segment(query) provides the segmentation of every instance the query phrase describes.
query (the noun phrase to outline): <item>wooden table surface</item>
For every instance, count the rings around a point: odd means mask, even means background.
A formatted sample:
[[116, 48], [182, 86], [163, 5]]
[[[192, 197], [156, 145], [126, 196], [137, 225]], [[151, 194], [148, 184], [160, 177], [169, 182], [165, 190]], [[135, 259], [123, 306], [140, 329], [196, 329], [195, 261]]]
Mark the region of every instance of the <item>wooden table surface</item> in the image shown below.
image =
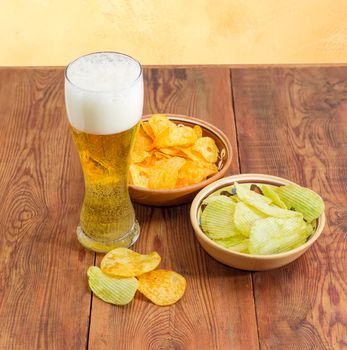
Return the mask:
[[138, 295], [129, 306], [118, 307], [107, 304], [94, 297], [87, 286], [86, 271], [89, 266], [100, 262], [101, 256], [84, 250], [77, 241], [75, 232], [84, 191], [83, 176], [77, 153], [69, 133], [64, 103], [63, 68], [0, 68], [0, 349], [295, 349], [341, 349], [347, 346], [347, 67], [265, 67], [241, 68], [217, 67], [163, 67], [145, 68], [145, 113], [166, 112], [192, 115], [207, 120], [226, 132], [233, 145], [234, 159], [229, 174], [256, 172], [281, 176], [313, 189], [322, 195], [326, 204], [327, 224], [321, 237], [307, 253], [290, 265], [268, 272], [246, 272], [224, 266], [206, 254], [195, 239], [188, 215], [189, 205], [166, 208], [135, 206], [142, 233], [134, 249], [141, 252], [157, 250], [162, 257], [162, 267], [178, 271], [187, 278], [187, 292], [180, 302], [170, 307], [157, 307]]

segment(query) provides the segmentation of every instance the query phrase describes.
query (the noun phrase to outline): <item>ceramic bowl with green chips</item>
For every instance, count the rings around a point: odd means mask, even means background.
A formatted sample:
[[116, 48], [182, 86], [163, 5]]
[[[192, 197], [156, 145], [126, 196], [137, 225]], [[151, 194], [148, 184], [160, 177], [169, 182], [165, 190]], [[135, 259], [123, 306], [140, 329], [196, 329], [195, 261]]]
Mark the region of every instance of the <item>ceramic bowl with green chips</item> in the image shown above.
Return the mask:
[[242, 174], [227, 177], [210, 184], [198, 193], [192, 204], [190, 214], [191, 220], [197, 239], [206, 252], [220, 262], [232, 267], [240, 269], [257, 271], [273, 269], [283, 266], [293, 261], [306, 252], [322, 233], [325, 224], [324, 203], [321, 197], [310, 189], [302, 187], [286, 179], [269, 175], [257, 174]]

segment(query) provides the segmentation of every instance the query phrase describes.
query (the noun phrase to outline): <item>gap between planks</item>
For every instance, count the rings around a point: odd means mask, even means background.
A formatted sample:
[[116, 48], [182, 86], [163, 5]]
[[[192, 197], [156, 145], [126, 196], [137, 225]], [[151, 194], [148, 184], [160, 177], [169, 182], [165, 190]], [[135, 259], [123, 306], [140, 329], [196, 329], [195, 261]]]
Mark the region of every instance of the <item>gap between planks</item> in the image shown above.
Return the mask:
[[[234, 121], [236, 136], [237, 153], [238, 159], [238, 163], [239, 173], [242, 174], [242, 167], [240, 153], [239, 141], [238, 126], [237, 122], [236, 113], [234, 94], [233, 83], [232, 75], [233, 73], [231, 68], [229, 71], [229, 78], [231, 94], [231, 103], [233, 111]], [[257, 338], [258, 342], [258, 349], [261, 349], [259, 330], [259, 326], [258, 328], [259, 322], [257, 312], [256, 300], [254, 282], [254, 272], [250, 271], [251, 279], [250, 279], [252, 287], [253, 302], [255, 319], [256, 323]]]

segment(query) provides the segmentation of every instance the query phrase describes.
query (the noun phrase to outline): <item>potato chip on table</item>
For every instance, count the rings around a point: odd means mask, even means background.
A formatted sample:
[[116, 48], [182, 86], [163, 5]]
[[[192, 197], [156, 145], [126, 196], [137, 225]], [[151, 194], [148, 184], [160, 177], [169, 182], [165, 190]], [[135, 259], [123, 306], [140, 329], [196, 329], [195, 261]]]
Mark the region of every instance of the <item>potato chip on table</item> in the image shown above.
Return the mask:
[[186, 282], [185, 278], [181, 275], [173, 271], [165, 270], [154, 270], [138, 277], [139, 283], [138, 290], [150, 300], [155, 304], [161, 306], [165, 306], [173, 304], [177, 302], [183, 295], [185, 291], [186, 287]]
[[155, 252], [153, 252], [147, 255], [140, 254], [126, 248], [116, 248], [105, 255], [101, 262], [101, 271], [111, 276], [121, 277], [129, 277], [138, 276], [154, 269], [158, 266], [161, 260], [160, 256]]
[[126, 305], [133, 299], [137, 289], [155, 304], [163, 306], [172, 304], [178, 301], [184, 294], [186, 287], [186, 281], [184, 277], [174, 271], [164, 270], [155, 270], [158, 266], [161, 260], [160, 256], [155, 252], [146, 255], [140, 254], [126, 248], [116, 248], [105, 255], [101, 262], [101, 269], [95, 266], [89, 267], [87, 273], [89, 287], [96, 296], [106, 302], [117, 305]]
[[96, 296], [106, 302], [117, 305], [126, 305], [133, 299], [138, 287], [138, 281], [135, 277], [125, 278], [114, 278], [107, 275], [102, 272], [99, 268], [95, 266], [90, 266], [87, 272], [88, 278], [88, 283], [91, 289]]

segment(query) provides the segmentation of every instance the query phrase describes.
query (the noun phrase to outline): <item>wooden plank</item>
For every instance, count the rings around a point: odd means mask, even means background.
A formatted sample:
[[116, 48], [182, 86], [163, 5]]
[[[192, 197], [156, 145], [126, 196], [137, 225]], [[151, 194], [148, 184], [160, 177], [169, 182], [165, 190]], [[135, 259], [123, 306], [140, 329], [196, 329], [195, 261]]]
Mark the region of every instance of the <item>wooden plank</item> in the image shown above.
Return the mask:
[[261, 349], [341, 349], [347, 346], [347, 211], [346, 207], [347, 197], [347, 68], [304, 68], [302, 69], [252, 69], [232, 71], [232, 85], [233, 89], [241, 166], [242, 173], [256, 172], [279, 175], [311, 188], [322, 195], [326, 204], [327, 223], [322, 236], [306, 254], [295, 262], [283, 268], [267, 272], [260, 272], [253, 275], [260, 344]]
[[77, 242], [75, 233], [83, 192], [83, 179], [76, 152], [69, 134], [66, 118], [63, 91], [63, 70], [16, 70], [0, 69], [0, 197], [1, 222], [0, 227], [0, 349], [80, 349], [86, 347], [91, 297], [86, 285], [85, 273], [87, 268], [94, 260], [94, 254], [86, 252]]
[[[178, 271], [187, 278], [187, 290], [183, 299], [178, 303], [169, 307], [157, 307], [138, 295], [131, 304], [125, 307], [113, 307], [93, 297], [89, 349], [115, 348], [124, 349], [256, 349], [258, 345], [252, 290], [252, 282], [249, 273], [235, 270], [220, 264], [211, 258], [199, 247], [190, 224], [189, 215], [189, 205], [169, 208], [154, 208], [137, 205], [136, 211], [141, 227], [141, 237], [133, 248], [140, 252], [158, 251], [162, 258], [161, 267]], [[193, 115], [211, 122], [225, 131], [232, 141], [236, 153], [235, 133], [230, 90], [229, 69], [151, 69], [145, 71], [145, 113], [162, 112]], [[238, 172], [237, 155], [230, 172]]]

